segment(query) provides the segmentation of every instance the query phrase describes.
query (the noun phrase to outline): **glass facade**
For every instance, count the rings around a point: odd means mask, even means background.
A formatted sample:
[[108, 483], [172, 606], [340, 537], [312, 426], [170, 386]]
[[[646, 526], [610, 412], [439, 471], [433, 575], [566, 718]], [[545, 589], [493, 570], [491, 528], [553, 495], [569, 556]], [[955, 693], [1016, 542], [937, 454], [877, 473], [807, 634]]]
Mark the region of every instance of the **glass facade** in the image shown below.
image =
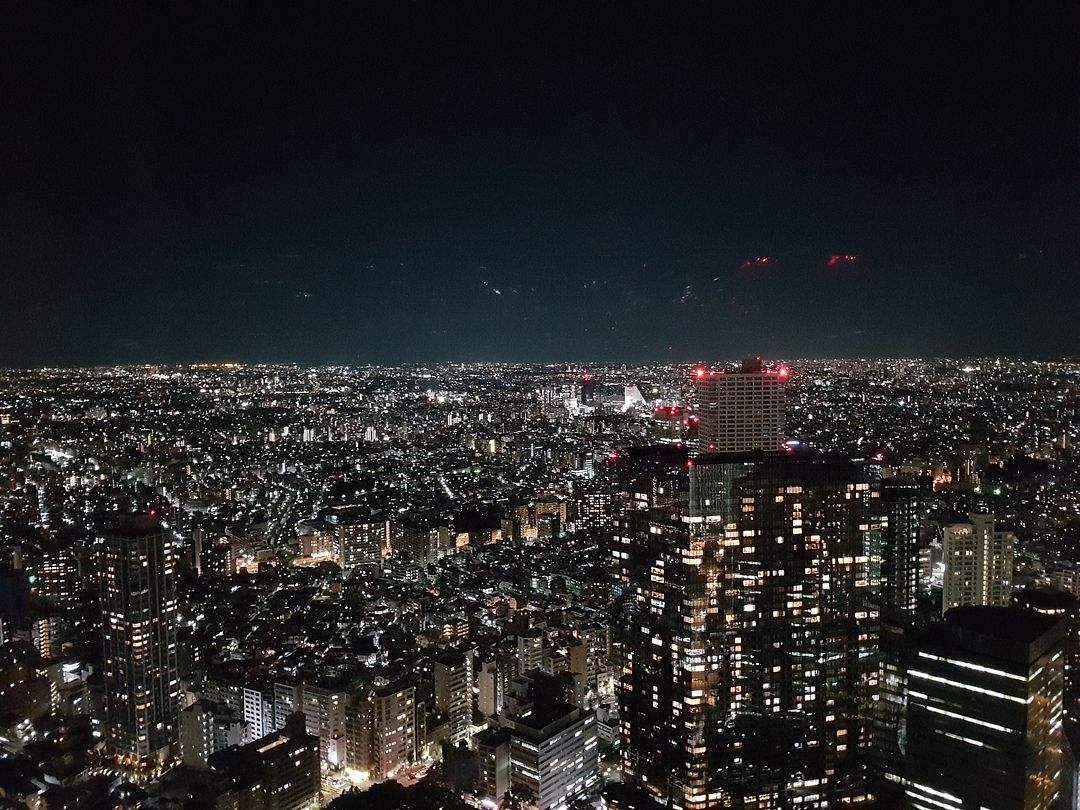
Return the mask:
[[834, 798], [862, 796], [869, 757], [873, 696], [878, 685], [876, 579], [872, 552], [879, 542], [875, 507], [879, 489], [868, 467], [843, 457], [784, 452], [704, 456], [687, 462], [678, 497], [631, 498], [647, 508], [629, 511], [620, 525], [615, 546], [617, 580], [629, 588], [623, 602], [624, 666], [621, 695], [625, 770], [633, 780], [672, 806], [690, 808], [823, 806]]

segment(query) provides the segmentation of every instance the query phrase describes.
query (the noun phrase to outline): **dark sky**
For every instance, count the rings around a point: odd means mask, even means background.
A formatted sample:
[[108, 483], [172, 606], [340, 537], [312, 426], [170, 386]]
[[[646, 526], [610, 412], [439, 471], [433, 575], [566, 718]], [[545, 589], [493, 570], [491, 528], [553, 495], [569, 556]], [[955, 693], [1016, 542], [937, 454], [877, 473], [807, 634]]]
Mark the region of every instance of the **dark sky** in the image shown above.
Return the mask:
[[864, 356], [1080, 353], [1080, 188], [1077, 21], [1072, 3], [576, 3], [177, 3], [9, 3], [0, 12], [0, 270], [0, 365], [226, 360], [364, 363], [454, 360], [688, 360], [743, 356]]

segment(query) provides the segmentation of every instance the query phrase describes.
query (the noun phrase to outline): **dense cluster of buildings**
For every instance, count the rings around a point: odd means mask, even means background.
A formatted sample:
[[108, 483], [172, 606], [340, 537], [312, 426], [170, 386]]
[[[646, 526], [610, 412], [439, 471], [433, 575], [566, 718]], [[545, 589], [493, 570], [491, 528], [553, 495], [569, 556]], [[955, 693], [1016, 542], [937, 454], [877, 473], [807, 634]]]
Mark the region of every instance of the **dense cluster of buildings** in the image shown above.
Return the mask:
[[1080, 467], [1072, 446], [1080, 431], [1080, 362], [816, 361], [769, 364], [756, 359], [729, 366], [640, 367], [479, 365], [389, 369], [220, 366], [43, 371], [0, 374], [0, 807], [298, 810], [344, 802], [381, 781], [437, 783], [479, 807], [563, 810], [580, 807], [774, 810], [854, 805], [946, 810], [1070, 807], [1079, 802], [1075, 748], [1080, 692]]

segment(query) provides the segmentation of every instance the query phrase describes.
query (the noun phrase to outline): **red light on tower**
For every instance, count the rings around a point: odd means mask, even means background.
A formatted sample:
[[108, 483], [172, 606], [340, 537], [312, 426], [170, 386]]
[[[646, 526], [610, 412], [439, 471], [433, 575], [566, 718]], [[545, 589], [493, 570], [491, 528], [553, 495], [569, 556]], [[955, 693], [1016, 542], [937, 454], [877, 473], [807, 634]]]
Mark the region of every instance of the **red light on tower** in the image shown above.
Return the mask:
[[700, 379], [704, 377], [706, 372], [704, 368], [697, 367], [694, 372], [696, 377]]
[[778, 371], [779, 378], [787, 379], [790, 375], [790, 370], [786, 367], [780, 367]]

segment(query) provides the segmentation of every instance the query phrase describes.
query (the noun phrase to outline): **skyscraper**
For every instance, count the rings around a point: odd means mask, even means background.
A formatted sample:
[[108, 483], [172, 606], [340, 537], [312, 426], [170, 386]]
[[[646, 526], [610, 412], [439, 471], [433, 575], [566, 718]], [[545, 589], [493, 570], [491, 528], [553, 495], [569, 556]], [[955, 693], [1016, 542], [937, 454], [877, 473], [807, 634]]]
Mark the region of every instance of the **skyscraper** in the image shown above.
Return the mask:
[[178, 620], [173, 539], [152, 516], [134, 515], [123, 517], [101, 535], [97, 548], [106, 689], [106, 741], [109, 753], [125, 766], [153, 770], [169, 761], [176, 736], [180, 687], [177, 669], [177, 630]]
[[875, 580], [871, 552], [877, 542], [873, 504], [878, 488], [866, 466], [841, 457], [804, 453], [752, 453], [705, 456], [688, 462], [677, 496], [669, 479], [659, 476], [619, 523], [614, 548], [617, 590], [623, 590], [622, 639], [624, 665], [620, 696], [624, 769], [629, 778], [671, 806], [697, 810], [716, 807], [819, 807], [836, 798], [861, 796], [869, 751], [872, 701], [877, 682]]
[[880, 508], [880, 607], [883, 615], [907, 618], [913, 617], [916, 613], [920, 581], [919, 550], [922, 493], [916, 483], [900, 479], [886, 479], [881, 481]]
[[1004, 606], [1008, 604], [1012, 581], [1015, 538], [1012, 533], [995, 531], [993, 515], [970, 514], [968, 523], [956, 524], [945, 527], [942, 539], [944, 569], [942, 607], [943, 614], [953, 607], [968, 605]]
[[1027, 589], [1013, 593], [1011, 600], [1014, 605], [1059, 619], [1065, 624], [1066, 634], [1063, 647], [1064, 653], [1064, 712], [1066, 719], [1075, 724], [1080, 717], [1080, 600], [1075, 595], [1054, 589], [1040, 587]]
[[1062, 671], [1064, 624], [1054, 618], [1019, 608], [968, 606], [948, 610], [943, 621], [927, 630], [915, 643], [908, 664], [908, 712], [905, 771], [906, 806], [918, 810], [960, 810], [966, 808], [1045, 810], [1055, 805], [1060, 789], [1062, 758]]
[[738, 452], [780, 449], [784, 440], [785, 402], [784, 386], [789, 376], [789, 369], [782, 367], [775, 370], [764, 368], [759, 358], [744, 361], [737, 371], [712, 370], [703, 368], [695, 368], [694, 377], [699, 417], [698, 430], [698, 446], [701, 451]]
[[874, 706], [873, 757], [876, 780], [875, 791], [880, 799], [897, 804], [902, 756], [901, 747], [906, 725], [906, 678], [902, 660], [910, 634], [916, 622], [920, 581], [919, 550], [922, 494], [916, 483], [900, 479], [883, 479], [878, 503], [879, 531], [880, 544], [870, 560], [880, 559], [878, 603], [880, 609], [879, 674], [879, 691]]

